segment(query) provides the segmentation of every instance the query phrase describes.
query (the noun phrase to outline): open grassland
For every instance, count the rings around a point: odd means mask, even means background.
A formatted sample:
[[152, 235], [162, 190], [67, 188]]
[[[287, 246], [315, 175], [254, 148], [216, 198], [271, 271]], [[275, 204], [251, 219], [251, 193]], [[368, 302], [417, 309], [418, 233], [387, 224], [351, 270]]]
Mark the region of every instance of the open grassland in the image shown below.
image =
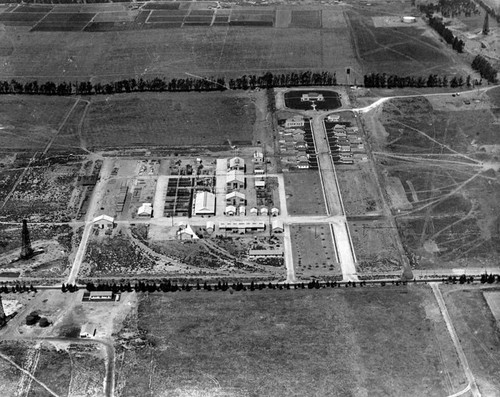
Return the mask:
[[293, 396], [316, 395], [342, 396], [368, 394], [390, 396], [440, 396], [452, 394], [466, 386], [454, 349], [431, 293], [427, 287], [396, 287], [385, 289], [286, 290], [243, 292], [185, 292], [173, 294], [150, 294], [141, 296], [137, 312], [126, 320], [124, 333], [136, 332], [138, 327], [151, 344], [149, 348], [123, 351], [124, 358], [118, 364], [116, 395], [122, 397], [148, 393], [157, 396], [205, 395], [264, 396], [289, 395]]
[[119, 95], [110, 98], [100, 97], [93, 97], [83, 126], [83, 138], [89, 147], [95, 148], [106, 147], [173, 146], [213, 146], [228, 145], [230, 140], [233, 145], [248, 145], [252, 143], [253, 127], [256, 117], [256, 109], [250, 98], [237, 93], [166, 93], [158, 94], [150, 93]]
[[[126, 78], [132, 78], [164, 76], [168, 78], [185, 78], [190, 74], [206, 76], [223, 75], [230, 77], [246, 74], [260, 74], [270, 71], [276, 73], [298, 70], [325, 70], [341, 72], [347, 67], [357, 64], [351, 45], [350, 31], [340, 25], [331, 29], [293, 28], [288, 29], [234, 26], [174, 28], [116, 32], [46, 32], [34, 35], [18, 27], [7, 26], [1, 34], [0, 54], [3, 66], [0, 72], [0, 79], [37, 79], [41, 81], [81, 81], [88, 78], [94, 81], [110, 81]], [[109, 22], [95, 22], [102, 25]]]
[[319, 215], [326, 214], [324, 199], [319, 173], [313, 170], [284, 173], [285, 189], [287, 200], [287, 206], [289, 214], [294, 215]]
[[499, 175], [497, 170], [499, 141], [494, 117], [487, 107], [468, 110], [469, 105], [453, 103], [446, 109], [446, 98], [442, 98], [439, 104], [434, 105], [425, 98], [393, 99], [384, 105], [379, 119], [384, 129], [383, 134], [371, 123], [368, 134], [383, 181], [397, 221], [399, 232], [413, 265], [422, 268], [459, 267], [476, 260], [485, 263], [496, 263], [500, 238], [500, 220], [498, 216], [500, 198]]
[[500, 359], [500, 330], [481, 290], [466, 290], [456, 289], [452, 286], [441, 286], [447, 306], [471, 370], [474, 375], [481, 394], [485, 396], [493, 396], [500, 395], [500, 367], [498, 363]]
[[381, 73], [396, 74], [400, 76], [410, 75], [425, 76], [430, 73], [447, 74], [464, 73], [464, 66], [457, 62], [443, 44], [439, 43], [430, 32], [430, 28], [416, 27], [410, 25], [395, 27], [375, 27], [372, 18], [389, 14], [394, 16], [394, 10], [388, 12], [380, 10], [355, 7], [346, 12], [348, 16], [359, 60], [365, 73]]
[[0, 98], [0, 150], [17, 149], [22, 149], [43, 150], [62, 123], [66, 114], [68, 113], [75, 102], [74, 98], [55, 97], [12, 96], [1, 95]]

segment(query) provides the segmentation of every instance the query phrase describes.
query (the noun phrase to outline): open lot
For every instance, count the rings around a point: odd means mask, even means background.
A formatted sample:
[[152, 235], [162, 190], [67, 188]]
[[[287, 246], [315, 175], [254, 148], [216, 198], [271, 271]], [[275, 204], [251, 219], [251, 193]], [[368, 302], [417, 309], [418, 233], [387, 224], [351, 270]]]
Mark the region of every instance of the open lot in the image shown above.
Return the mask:
[[[146, 349], [124, 351], [124, 358], [119, 365], [117, 377], [117, 395], [124, 397], [148, 392], [157, 396], [193, 394], [213, 396], [221, 394], [275, 396], [285, 391], [291, 395], [324, 395], [341, 396], [360, 393], [391, 396], [412, 395], [443, 396], [461, 390], [466, 386], [454, 349], [429, 288], [408, 287], [385, 289], [356, 289], [236, 292], [232, 293], [198, 292], [141, 295], [137, 313], [128, 317], [122, 332], [126, 334], [140, 327], [152, 345]], [[147, 368], [145, 373], [136, 368]]]
[[[428, 269], [435, 268], [464, 267], [470, 264], [494, 264], [498, 255], [499, 227], [498, 216], [500, 195], [498, 170], [498, 150], [499, 144], [495, 118], [488, 108], [488, 96], [474, 93], [463, 99], [448, 97], [394, 99], [385, 103], [378, 117], [379, 124], [369, 117], [365, 119], [370, 143], [374, 151], [377, 165], [397, 222], [400, 236], [413, 266]], [[478, 108], [472, 109], [465, 101], [475, 102]]]
[[[413, 75], [428, 75], [430, 71], [439, 74], [457, 74], [467, 75], [465, 65], [454, 60], [450, 50], [445, 50], [445, 45], [439, 43], [429, 31], [429, 27], [411, 25], [392, 27], [375, 27], [372, 17], [390, 16], [399, 11], [403, 16], [405, 11], [397, 8], [404, 7], [404, 3], [396, 4], [391, 1], [392, 11], [383, 10], [384, 5], [371, 8], [361, 7], [355, 7], [346, 12], [348, 16], [357, 51], [364, 73], [381, 73], [396, 74], [400, 76]], [[409, 8], [406, 12], [410, 12]]]
[[288, 212], [291, 215], [313, 215], [326, 214], [323, 192], [319, 174], [317, 171], [310, 170], [308, 171], [289, 172], [284, 174], [285, 188]]
[[451, 285], [441, 287], [451, 317], [471, 370], [474, 374], [480, 391], [482, 395], [493, 396], [500, 394], [500, 370], [497, 364], [500, 359], [500, 330], [483, 294], [490, 293], [476, 289], [468, 290], [462, 290]]
[[296, 275], [300, 278], [308, 279], [312, 277], [323, 278], [331, 278], [341, 275], [341, 270], [338, 261], [336, 249], [333, 242], [333, 238], [331, 228], [329, 224], [320, 224], [316, 225], [291, 225], [292, 249]]

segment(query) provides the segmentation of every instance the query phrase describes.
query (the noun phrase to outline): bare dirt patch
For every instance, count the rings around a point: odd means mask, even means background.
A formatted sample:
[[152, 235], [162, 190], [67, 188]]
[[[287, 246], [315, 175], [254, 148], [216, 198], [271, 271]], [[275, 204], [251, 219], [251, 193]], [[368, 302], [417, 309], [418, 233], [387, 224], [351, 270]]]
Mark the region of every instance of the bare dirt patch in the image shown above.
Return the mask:
[[318, 171], [308, 171], [290, 172], [284, 174], [285, 189], [287, 200], [287, 207], [290, 215], [318, 215], [326, 213], [324, 199], [320, 177]]

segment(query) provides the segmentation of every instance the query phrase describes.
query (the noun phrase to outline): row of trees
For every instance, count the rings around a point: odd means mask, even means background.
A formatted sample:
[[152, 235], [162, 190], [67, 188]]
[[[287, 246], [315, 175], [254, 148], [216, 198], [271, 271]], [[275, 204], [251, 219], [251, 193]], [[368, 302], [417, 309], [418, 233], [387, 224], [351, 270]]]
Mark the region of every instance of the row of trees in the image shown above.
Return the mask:
[[474, 59], [471, 66], [475, 70], [479, 72], [481, 76], [489, 81], [489, 82], [494, 83], [498, 82], [497, 76], [498, 72], [491, 64], [486, 58], [481, 55], [477, 55]]
[[430, 3], [424, 4], [420, 4], [419, 8], [421, 12], [427, 14], [428, 17], [433, 15], [435, 13], [440, 12], [443, 16], [452, 18], [463, 15], [466, 17], [470, 17], [473, 15], [479, 14], [479, 10], [476, 4], [471, 0], [439, 0], [437, 4]]
[[380, 74], [373, 74], [364, 76], [364, 86], [368, 88], [399, 88], [412, 87], [416, 88], [433, 87], [450, 87], [454, 88], [464, 86], [470, 87], [473, 85], [481, 85], [482, 81], [474, 80], [473, 81], [469, 75], [465, 80], [460, 76], [455, 76], [450, 79], [446, 76], [440, 76], [436, 74], [430, 74], [427, 78], [423, 77], [407, 76], [402, 77], [395, 75], [388, 75], [384, 73]]
[[222, 91], [228, 89], [241, 90], [260, 88], [337, 85], [335, 73], [305, 71], [298, 73], [291, 73], [273, 74], [269, 72], [259, 76], [253, 75], [246, 75], [226, 81], [224, 77], [198, 78], [167, 79], [158, 77], [151, 79], [126, 79], [108, 83], [74, 82], [63, 82], [59, 83], [49, 82], [40, 83], [36, 80], [24, 83], [15, 80], [7, 81], [0, 81], [0, 94], [64, 95], [97, 95], [101, 94], [108, 95], [120, 93], [141, 92], [150, 91], [154, 92], [209, 91]]
[[465, 44], [462, 40], [453, 35], [450, 29], [447, 28], [443, 22], [442, 18], [436, 17], [429, 17], [429, 25], [443, 37], [448, 44], [451, 44], [453, 49], [458, 52], [462, 54]]

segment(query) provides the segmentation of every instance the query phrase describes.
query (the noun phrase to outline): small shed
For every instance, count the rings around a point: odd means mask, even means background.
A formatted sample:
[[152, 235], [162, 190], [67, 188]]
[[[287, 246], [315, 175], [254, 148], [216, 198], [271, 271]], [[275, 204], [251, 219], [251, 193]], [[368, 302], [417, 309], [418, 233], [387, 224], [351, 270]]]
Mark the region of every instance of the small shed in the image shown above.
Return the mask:
[[256, 216], [257, 214], [258, 216], [258, 209], [256, 207], [252, 207], [250, 210], [250, 215]]
[[260, 215], [263, 216], [268, 216], [269, 211], [267, 207], [262, 207], [260, 210]]
[[238, 207], [238, 214], [241, 216], [245, 216], [246, 214], [246, 207], [242, 205]]
[[177, 237], [181, 240], [194, 240], [199, 239], [199, 238], [194, 231], [190, 225], [188, 224], [186, 227], [177, 231]]
[[275, 217], [279, 215], [279, 209], [275, 207], [271, 208], [271, 214], [274, 218]]
[[226, 205], [225, 214], [227, 216], [232, 216], [236, 215], [236, 207], [232, 205], [228, 205], [227, 207]]
[[96, 333], [96, 326], [90, 323], [86, 323], [81, 327], [80, 334], [80, 338], [92, 338], [94, 337]]
[[215, 223], [212, 221], [207, 221], [206, 227], [206, 231], [209, 233], [213, 233], [215, 230]]
[[139, 208], [137, 212], [137, 215], [141, 217], [151, 217], [152, 215], [153, 210], [152, 205], [151, 203], [143, 203]]
[[255, 180], [255, 188], [259, 189], [264, 188], [265, 188], [266, 182], [265, 184], [265, 180]]

